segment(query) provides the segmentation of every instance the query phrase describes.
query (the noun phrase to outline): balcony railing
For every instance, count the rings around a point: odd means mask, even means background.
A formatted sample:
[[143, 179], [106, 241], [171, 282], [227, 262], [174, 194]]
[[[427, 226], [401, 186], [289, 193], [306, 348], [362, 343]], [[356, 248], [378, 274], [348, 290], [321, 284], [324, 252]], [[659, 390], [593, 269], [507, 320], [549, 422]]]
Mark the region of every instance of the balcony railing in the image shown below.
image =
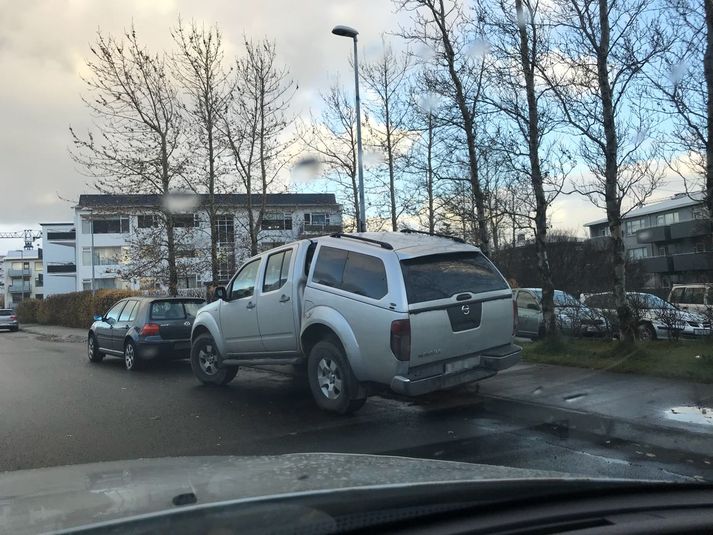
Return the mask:
[[47, 236], [48, 241], [72, 241], [76, 239], [76, 232], [73, 230], [69, 231], [48, 231]]
[[699, 252], [697, 253], [688, 253], [672, 255], [674, 271], [702, 271], [713, 270], [713, 252]]
[[28, 293], [31, 292], [31, 283], [27, 282], [23, 284], [19, 283], [11, 284], [8, 288], [9, 293], [14, 294]]
[[694, 220], [685, 221], [673, 224], [670, 227], [671, 240], [679, 239], [710, 235], [711, 233], [711, 225], [710, 221], [702, 219], [692, 219]]
[[636, 238], [638, 243], [642, 244], [656, 242], [670, 241], [671, 237], [670, 226], [658, 226], [656, 227], [652, 227], [640, 230], [636, 232]]
[[7, 272], [8, 277], [13, 278], [25, 277], [30, 276], [32, 270], [28, 269], [8, 269]]
[[641, 258], [639, 261], [644, 270], [649, 273], [665, 273], [673, 271], [673, 267], [671, 257], [663, 255], [665, 256], [657, 256]]

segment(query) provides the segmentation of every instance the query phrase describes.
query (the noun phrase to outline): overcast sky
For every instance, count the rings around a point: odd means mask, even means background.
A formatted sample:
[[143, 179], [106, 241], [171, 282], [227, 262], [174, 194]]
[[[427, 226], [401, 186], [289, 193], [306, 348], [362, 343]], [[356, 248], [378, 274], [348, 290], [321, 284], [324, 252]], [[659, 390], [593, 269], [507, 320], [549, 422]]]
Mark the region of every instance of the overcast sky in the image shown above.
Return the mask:
[[[299, 88], [295, 101], [296, 113], [306, 112], [319, 106], [318, 94], [337, 76], [349, 81], [350, 42], [345, 39], [332, 36], [329, 30], [336, 24], [352, 25], [360, 31], [360, 53], [366, 58], [378, 54], [381, 44], [381, 32], [396, 30], [400, 21], [388, 0], [199, 0], [0, 0], [0, 65], [3, 82], [0, 87], [0, 232], [38, 227], [39, 222], [70, 221], [72, 201], [82, 192], [93, 192], [88, 179], [80, 174], [68, 157], [69, 124], [81, 131], [88, 127], [88, 114], [80, 99], [85, 60], [98, 27], [104, 32], [119, 33], [133, 22], [142, 41], [154, 49], [171, 49], [169, 30], [179, 17], [221, 26], [229, 54], [239, 49], [242, 34], [256, 38], [267, 36], [276, 40], [278, 55], [289, 68]], [[553, 222], [556, 226], [582, 232], [581, 223], [601, 217], [602, 213], [584, 200], [568, 197], [557, 201], [553, 211]], [[0, 244], [0, 252], [20, 246], [20, 241], [4, 240]]]

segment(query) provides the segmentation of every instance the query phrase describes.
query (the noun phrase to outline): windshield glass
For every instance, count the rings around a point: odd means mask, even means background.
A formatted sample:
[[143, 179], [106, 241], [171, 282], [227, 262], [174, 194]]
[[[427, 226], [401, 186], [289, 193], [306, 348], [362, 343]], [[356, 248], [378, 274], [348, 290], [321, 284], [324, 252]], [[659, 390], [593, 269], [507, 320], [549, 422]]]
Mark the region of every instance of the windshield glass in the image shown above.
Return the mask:
[[[427, 480], [481, 482], [479, 487], [518, 487], [506, 497], [539, 509], [560, 494], [560, 478], [572, 503], [551, 508], [564, 516], [577, 508], [576, 484], [593, 485], [593, 479], [713, 483], [713, 203], [713, 89], [713, 0], [210, 0], [0, 0], [0, 533], [78, 532], [73, 522], [115, 522], [121, 515], [160, 521], [156, 512], [193, 513], [215, 502], [265, 503], [258, 498], [281, 493], [290, 504], [262, 517], [275, 525], [285, 517], [306, 534], [325, 513], [324, 527], [360, 530], [320, 510], [298, 513], [306, 493], [317, 491], [336, 510], [378, 519], [395, 502], [366, 499], [386, 489], [424, 508], [445, 486], [416, 501], [414, 492]], [[210, 520], [214, 510], [195, 531], [221, 531]], [[230, 524], [232, 530], [255, 532], [247, 520]], [[533, 488], [542, 500], [518, 493]], [[548, 485], [519, 483], [544, 477]], [[334, 492], [335, 485], [365, 490]]]

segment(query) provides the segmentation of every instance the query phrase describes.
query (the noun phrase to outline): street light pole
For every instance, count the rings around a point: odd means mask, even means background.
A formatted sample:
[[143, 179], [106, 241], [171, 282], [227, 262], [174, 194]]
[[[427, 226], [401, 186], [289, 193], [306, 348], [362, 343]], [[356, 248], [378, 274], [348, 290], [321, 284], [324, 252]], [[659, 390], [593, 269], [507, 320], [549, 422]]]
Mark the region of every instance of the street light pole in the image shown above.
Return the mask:
[[358, 57], [357, 48], [357, 39], [358, 31], [347, 26], [338, 25], [333, 28], [332, 33], [339, 36], [348, 37], [353, 39], [354, 55], [355, 98], [357, 138], [357, 166], [358, 178], [359, 200], [359, 211], [357, 223], [357, 230], [360, 232], [366, 232], [366, 218], [363, 167], [363, 157], [361, 127], [359, 83]]

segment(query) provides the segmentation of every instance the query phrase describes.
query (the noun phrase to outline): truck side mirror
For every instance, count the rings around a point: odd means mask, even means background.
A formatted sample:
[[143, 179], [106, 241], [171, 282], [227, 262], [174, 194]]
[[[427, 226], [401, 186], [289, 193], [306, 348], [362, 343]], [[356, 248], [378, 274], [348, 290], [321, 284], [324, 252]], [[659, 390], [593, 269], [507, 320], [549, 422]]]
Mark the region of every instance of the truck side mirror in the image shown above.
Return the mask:
[[216, 300], [218, 299], [222, 300], [227, 301], [227, 291], [225, 287], [223, 286], [218, 286], [214, 291], [214, 295]]

